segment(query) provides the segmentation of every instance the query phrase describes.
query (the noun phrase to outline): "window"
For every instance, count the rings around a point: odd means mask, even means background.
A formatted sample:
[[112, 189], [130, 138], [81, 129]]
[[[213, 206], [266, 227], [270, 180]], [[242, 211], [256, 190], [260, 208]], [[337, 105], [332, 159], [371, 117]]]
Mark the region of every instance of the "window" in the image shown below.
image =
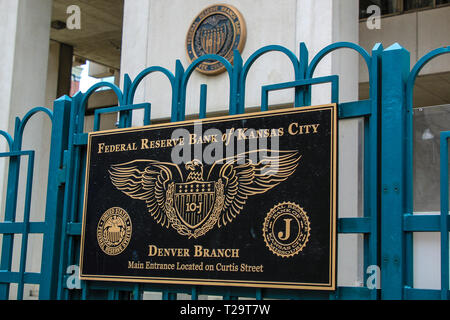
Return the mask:
[[377, 5], [381, 10], [381, 15], [385, 15], [401, 13], [411, 11], [437, 7], [450, 4], [450, 0], [359, 0], [360, 12], [360, 20], [369, 17], [372, 13], [367, 13], [367, 9], [372, 5]]
[[372, 5], [376, 5], [376, 6], [380, 7], [382, 16], [383, 15], [385, 15], [400, 12], [400, 4], [401, 0], [360, 0], [360, 19], [366, 18], [371, 15], [371, 13], [367, 13], [367, 8]]
[[423, 8], [433, 7], [433, 0], [407, 0], [409, 1], [404, 1], [404, 11], [406, 11]]
[[450, 4], [450, 0], [436, 0], [436, 5], [439, 5]]

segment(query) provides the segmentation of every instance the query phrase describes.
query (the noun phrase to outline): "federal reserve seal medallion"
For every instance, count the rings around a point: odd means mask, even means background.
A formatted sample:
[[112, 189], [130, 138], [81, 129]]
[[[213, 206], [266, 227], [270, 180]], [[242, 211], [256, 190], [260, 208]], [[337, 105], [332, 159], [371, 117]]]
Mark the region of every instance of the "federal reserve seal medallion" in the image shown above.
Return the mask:
[[306, 212], [298, 205], [291, 202], [284, 202], [278, 204], [270, 210], [265, 219], [263, 225], [263, 235], [266, 246], [276, 255], [285, 258], [291, 257], [299, 253], [306, 245], [309, 239], [310, 233], [310, 223]]
[[[222, 56], [231, 63], [233, 62], [233, 52], [236, 48], [241, 53], [246, 39], [246, 31], [245, 22], [237, 9], [231, 5], [213, 5], [203, 10], [193, 21], [189, 29], [186, 40], [186, 48], [188, 57], [191, 62], [204, 55], [209, 54], [216, 54]], [[221, 73], [225, 70], [223, 64], [215, 60], [206, 60], [200, 64], [197, 68], [199, 72], [210, 75]]]
[[126, 211], [119, 207], [113, 207], [104, 212], [99, 221], [97, 227], [97, 240], [100, 247], [105, 254], [112, 256], [117, 255], [124, 251], [128, 245], [131, 238], [132, 226], [130, 217]]

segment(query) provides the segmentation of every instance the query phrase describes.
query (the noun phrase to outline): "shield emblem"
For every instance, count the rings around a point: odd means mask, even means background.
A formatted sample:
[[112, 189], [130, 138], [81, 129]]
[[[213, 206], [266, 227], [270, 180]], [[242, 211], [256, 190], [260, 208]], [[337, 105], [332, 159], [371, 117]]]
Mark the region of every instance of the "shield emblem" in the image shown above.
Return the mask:
[[205, 29], [201, 31], [201, 44], [204, 51], [208, 54], [217, 54], [225, 43], [226, 37], [226, 26], [222, 25], [211, 29]]
[[214, 182], [207, 182], [191, 181], [193, 182], [181, 183], [175, 183], [174, 204], [178, 218], [188, 227], [192, 229], [197, 228], [205, 222], [210, 215], [214, 206], [216, 195]]

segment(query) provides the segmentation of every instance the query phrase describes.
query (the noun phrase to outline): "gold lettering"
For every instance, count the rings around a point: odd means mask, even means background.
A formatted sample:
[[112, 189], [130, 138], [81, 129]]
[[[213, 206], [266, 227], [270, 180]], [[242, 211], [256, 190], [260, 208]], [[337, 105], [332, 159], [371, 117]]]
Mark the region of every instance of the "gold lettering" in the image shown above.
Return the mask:
[[155, 256], [157, 252], [157, 247], [154, 245], [149, 245], [149, 252], [148, 256]]
[[246, 140], [247, 136], [246, 138], [245, 131], [248, 129], [246, 128], [239, 128], [238, 130], [237, 128], [238, 134], [238, 140]]
[[102, 153], [103, 148], [104, 150], [105, 144], [106, 143], [99, 143], [98, 146], [98, 153]]
[[201, 257], [202, 255], [202, 246], [200, 245], [194, 245], [194, 257]]
[[298, 128], [298, 124], [294, 122], [290, 124], [288, 128], [288, 131], [290, 135], [296, 135], [298, 131], [294, 131], [294, 126]]
[[195, 134], [190, 134], [190, 144], [195, 144], [197, 135]]
[[141, 149], [149, 149], [148, 144], [148, 139], [141, 139]]
[[320, 124], [314, 124], [310, 126], [314, 127], [313, 128], [313, 133], [317, 133], [317, 130]]

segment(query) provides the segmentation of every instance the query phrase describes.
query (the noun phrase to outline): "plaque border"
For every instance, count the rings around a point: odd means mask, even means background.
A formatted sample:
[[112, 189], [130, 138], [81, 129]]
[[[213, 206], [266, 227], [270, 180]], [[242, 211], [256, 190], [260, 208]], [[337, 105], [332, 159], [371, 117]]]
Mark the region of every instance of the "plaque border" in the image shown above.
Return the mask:
[[[80, 269], [79, 276], [81, 280], [93, 280], [123, 282], [166, 284], [223, 286], [234, 286], [260, 288], [289, 289], [316, 290], [321, 290], [334, 291], [336, 288], [336, 262], [337, 234], [336, 230], [337, 218], [337, 142], [338, 135], [337, 116], [338, 107], [336, 103], [322, 105], [264, 111], [235, 115], [231, 115], [199, 119], [163, 123], [145, 126], [90, 132], [88, 134], [88, 142], [86, 152], [86, 167], [83, 206], [82, 225], [80, 244]], [[331, 119], [330, 166], [331, 170], [330, 179], [330, 228], [329, 279], [328, 283], [287, 282], [277, 281], [228, 280], [224, 279], [183, 278], [157, 277], [129, 276], [98, 275], [83, 274], [83, 264], [85, 233], [85, 229], [87, 202], [87, 194], [89, 183], [90, 158], [91, 142], [93, 136], [101, 136], [107, 134], [117, 134], [142, 130], [151, 130], [161, 128], [171, 128], [200, 122], [203, 123], [212, 123], [224, 120], [255, 118], [264, 117], [268, 115], [280, 115], [287, 114], [308, 112], [330, 110], [332, 115]]]

